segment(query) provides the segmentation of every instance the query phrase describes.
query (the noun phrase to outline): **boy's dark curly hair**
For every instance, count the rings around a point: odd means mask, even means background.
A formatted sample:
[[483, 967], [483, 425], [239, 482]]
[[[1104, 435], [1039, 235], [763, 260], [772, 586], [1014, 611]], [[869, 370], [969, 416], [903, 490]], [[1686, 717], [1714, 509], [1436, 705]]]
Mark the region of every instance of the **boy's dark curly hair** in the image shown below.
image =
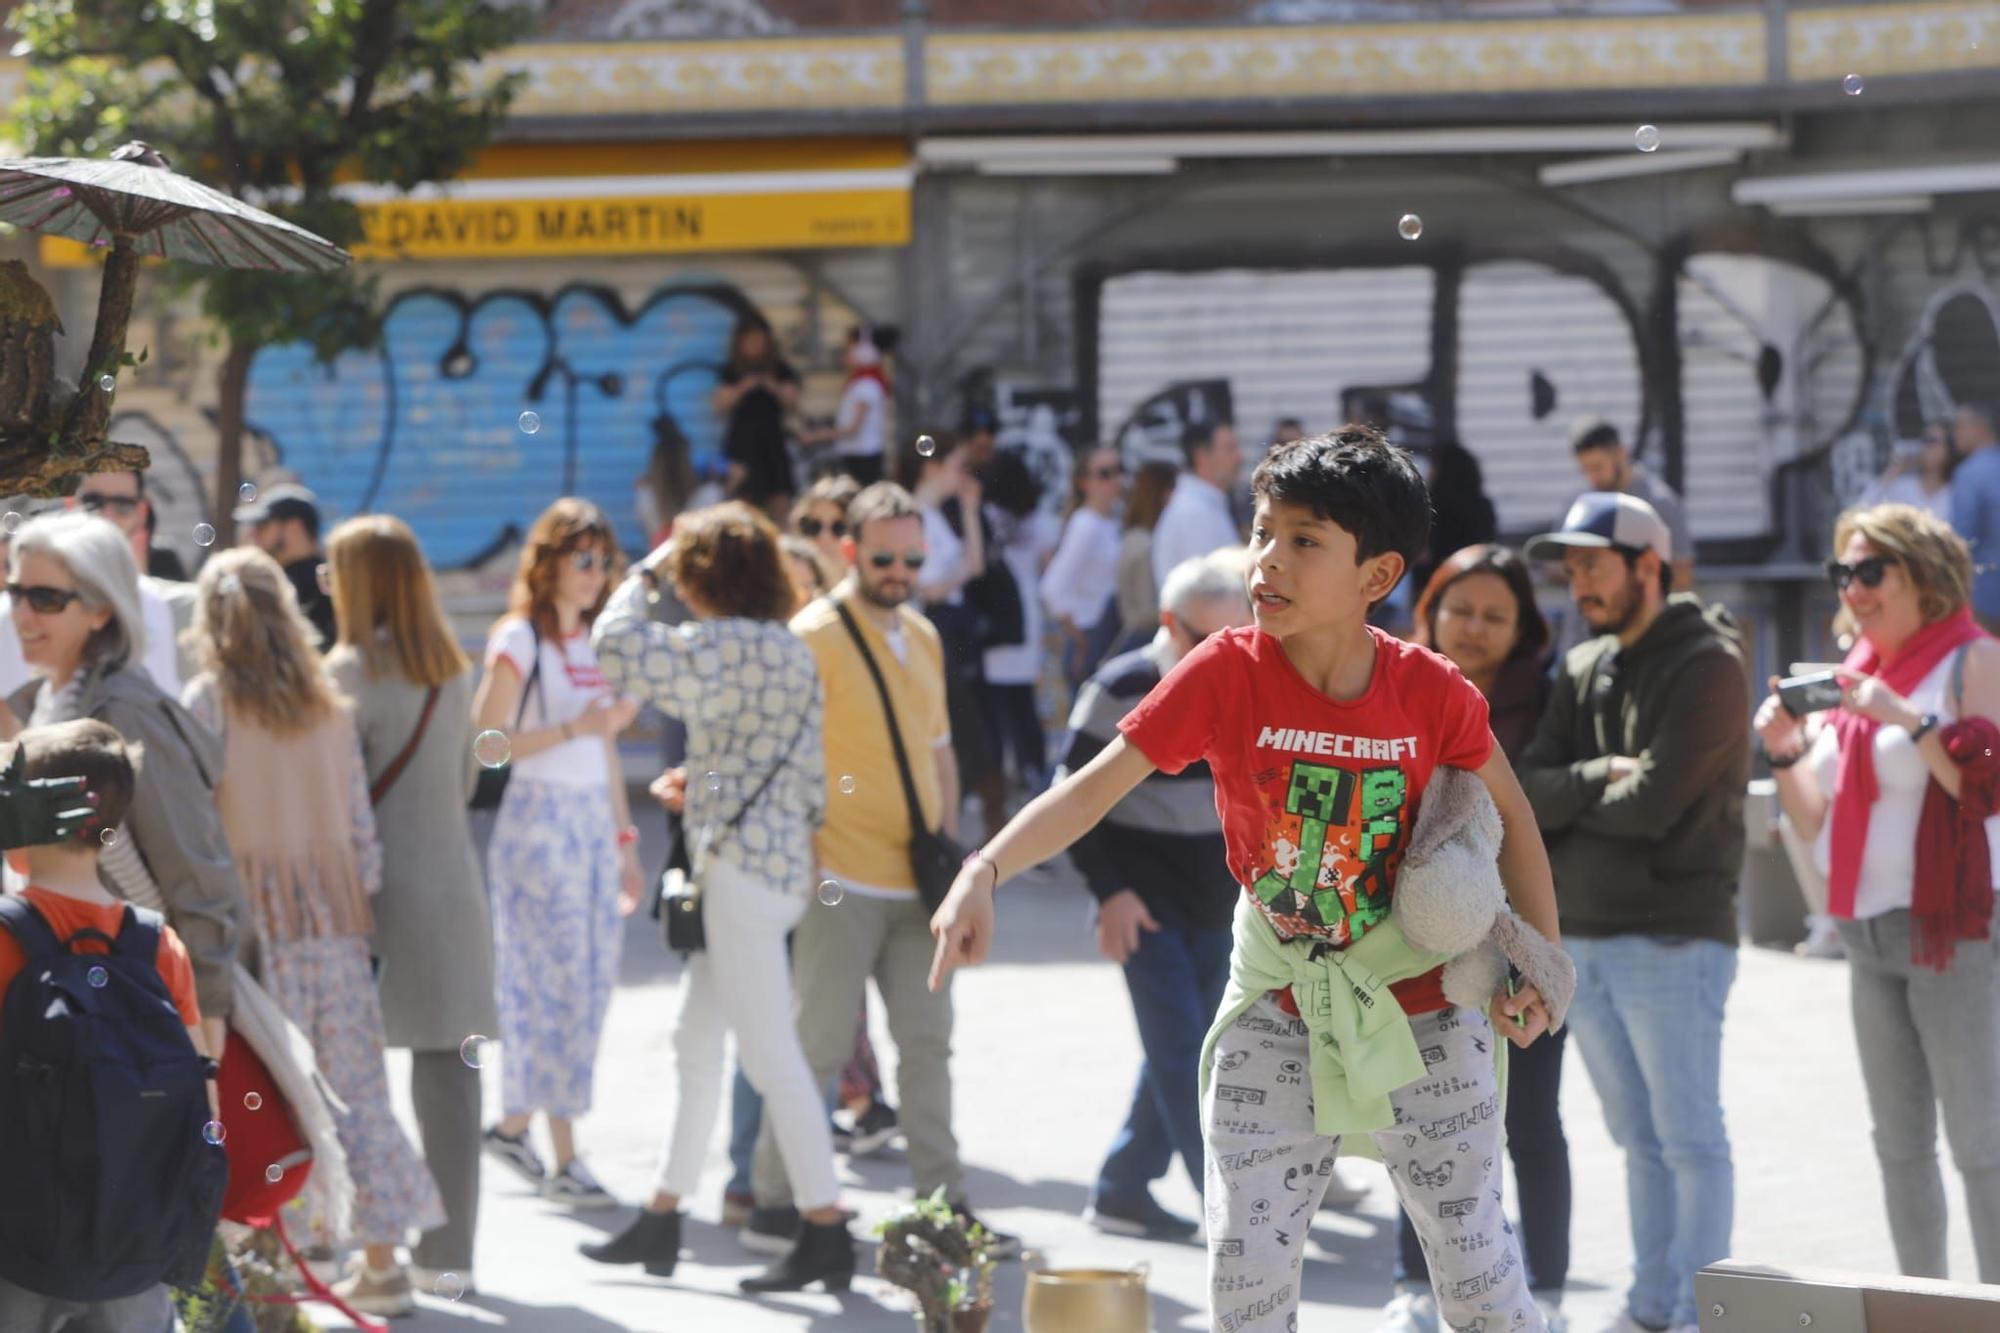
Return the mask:
[[1409, 453], [1388, 441], [1375, 427], [1351, 423], [1332, 432], [1273, 447], [1253, 473], [1251, 489], [1254, 498], [1300, 505], [1351, 533], [1357, 542], [1357, 562], [1392, 551], [1401, 555], [1407, 567], [1427, 546], [1432, 516], [1428, 492], [1421, 474]]

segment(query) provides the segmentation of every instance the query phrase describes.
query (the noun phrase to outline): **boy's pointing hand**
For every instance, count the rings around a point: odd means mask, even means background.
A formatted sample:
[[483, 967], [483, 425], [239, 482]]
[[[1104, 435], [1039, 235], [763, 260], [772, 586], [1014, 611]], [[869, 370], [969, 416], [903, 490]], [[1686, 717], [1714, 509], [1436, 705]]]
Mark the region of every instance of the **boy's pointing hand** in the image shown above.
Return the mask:
[[931, 931], [936, 941], [936, 949], [929, 977], [929, 987], [934, 992], [941, 989], [953, 969], [965, 965], [974, 965], [984, 961], [990, 948], [994, 926], [992, 877], [985, 866], [969, 863], [957, 876], [951, 890], [931, 920]]

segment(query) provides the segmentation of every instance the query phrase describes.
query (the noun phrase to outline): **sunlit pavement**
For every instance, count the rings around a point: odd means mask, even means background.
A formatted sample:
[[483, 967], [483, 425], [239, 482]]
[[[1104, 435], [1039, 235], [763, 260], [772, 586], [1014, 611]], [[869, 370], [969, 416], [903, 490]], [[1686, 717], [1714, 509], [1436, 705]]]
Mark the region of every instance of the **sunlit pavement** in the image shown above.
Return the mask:
[[[1204, 1254], [1198, 1247], [1110, 1239], [1080, 1221], [1098, 1160], [1124, 1115], [1137, 1062], [1137, 1041], [1119, 972], [1094, 956], [1082, 890], [1066, 871], [1026, 879], [1003, 894], [994, 962], [957, 979], [956, 1118], [974, 1206], [991, 1221], [1046, 1252], [1052, 1266], [1149, 1266], [1155, 1329], [1204, 1329]], [[1736, 1253], [1758, 1261], [1884, 1270], [1891, 1256], [1849, 1026], [1845, 966], [1747, 948], [1729, 1010], [1725, 1087], [1737, 1168]], [[752, 1301], [736, 1295], [736, 1281], [762, 1263], [714, 1223], [727, 1164], [720, 1128], [679, 1271], [670, 1284], [583, 1261], [575, 1248], [623, 1220], [624, 1211], [572, 1217], [541, 1202], [507, 1172], [486, 1170], [474, 1294], [454, 1302], [427, 1297], [419, 1314], [395, 1325], [403, 1333], [492, 1326], [557, 1333], [608, 1333], [612, 1330], [907, 1330], [915, 1326], [902, 1293], [867, 1275], [843, 1298], [811, 1293]], [[581, 1127], [585, 1157], [619, 1197], [637, 1201], [648, 1189], [674, 1105], [669, 1040], [679, 963], [662, 951], [653, 921], [636, 919], [628, 930], [623, 982], [612, 1007], [592, 1114]], [[1575, 1257], [1566, 1309], [1579, 1333], [1592, 1333], [1616, 1312], [1628, 1261], [1622, 1164], [1608, 1140], [1590, 1084], [1572, 1050], [1563, 1102], [1576, 1179]], [[1369, 1199], [1350, 1213], [1322, 1213], [1311, 1236], [1301, 1328], [1309, 1333], [1367, 1333], [1388, 1293], [1395, 1231], [1391, 1198], [1378, 1166], [1343, 1167], [1376, 1183]], [[909, 1179], [900, 1151], [843, 1165], [843, 1182], [865, 1228], [894, 1208]], [[1001, 1266], [994, 1328], [1019, 1328], [1024, 1282], [1020, 1264]], [[1961, 1197], [1949, 1171], [1955, 1275], [1973, 1273]], [[1193, 1189], [1178, 1170], [1156, 1192], [1175, 1211], [1196, 1212]], [[892, 1070], [895, 1051], [883, 1036], [877, 1007], [878, 1051]]]

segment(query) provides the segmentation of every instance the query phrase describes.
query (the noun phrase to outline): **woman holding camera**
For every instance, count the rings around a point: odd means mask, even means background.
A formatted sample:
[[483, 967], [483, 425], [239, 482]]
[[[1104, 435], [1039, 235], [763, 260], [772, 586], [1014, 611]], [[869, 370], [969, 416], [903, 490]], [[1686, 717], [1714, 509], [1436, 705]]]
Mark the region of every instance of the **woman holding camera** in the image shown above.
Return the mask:
[[1996, 866], [2000, 866], [2000, 725], [2000, 648], [1974, 624], [1968, 606], [1971, 564], [1966, 543], [1935, 515], [1907, 505], [1887, 504], [1848, 512], [1839, 520], [1828, 570], [1857, 643], [1838, 672], [1840, 703], [1830, 712], [1799, 717], [1774, 690], [1755, 715], [1785, 813], [1814, 849], [1852, 972], [1851, 1006], [1895, 1250], [1903, 1274], [1943, 1278], [1946, 1273], [1946, 1209], [1935, 1144], [1939, 1114], [1965, 1189], [1981, 1283], [2000, 1282], [2000, 1032], [1995, 1026], [1996, 945], [1991, 930]]
[[[814, 1281], [843, 1290], [854, 1272], [855, 1250], [840, 1208], [824, 1102], [798, 1038], [791, 1008], [786, 936], [805, 914], [814, 873], [812, 834], [825, 812], [821, 687], [812, 653], [786, 626], [798, 598], [776, 532], [764, 516], [738, 501], [681, 516], [672, 541], [653, 552], [611, 597], [595, 626], [592, 640], [611, 686], [684, 720], [688, 734], [684, 823], [696, 831], [691, 852], [705, 940], [684, 969], [674, 1040], [679, 1109], [651, 1202], [621, 1233], [582, 1252], [604, 1264], [639, 1264], [656, 1277], [674, 1274], [681, 1237], [680, 1202], [698, 1186], [720, 1109], [726, 1036], [734, 1034], [740, 1067], [762, 1098], [787, 1164], [804, 1225], [792, 1250], [766, 1274], [742, 1281], [746, 1292], [797, 1290]], [[646, 600], [667, 582], [694, 619], [672, 627], [650, 621]]]

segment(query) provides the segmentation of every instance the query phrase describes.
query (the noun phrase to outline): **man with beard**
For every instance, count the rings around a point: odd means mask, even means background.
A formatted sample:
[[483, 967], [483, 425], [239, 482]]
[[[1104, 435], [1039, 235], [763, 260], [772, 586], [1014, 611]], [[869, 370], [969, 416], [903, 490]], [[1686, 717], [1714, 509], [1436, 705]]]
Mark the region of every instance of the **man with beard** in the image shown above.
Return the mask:
[[[826, 816], [817, 837], [820, 887], [792, 939], [800, 1039], [819, 1087], [828, 1086], [851, 1055], [866, 980], [874, 978], [897, 1049], [901, 1125], [919, 1198], [942, 1187], [957, 1212], [968, 1218], [962, 1166], [951, 1122], [952, 1088], [949, 1061], [953, 1011], [949, 992], [927, 987], [933, 942], [910, 857], [911, 821], [890, 724], [896, 727], [928, 829], [955, 835], [960, 792], [947, 712], [944, 655], [938, 631], [909, 605], [926, 555], [923, 518], [911, 493], [886, 481], [865, 487], [849, 505], [842, 548], [850, 573], [835, 589], [800, 612], [790, 624], [815, 655], [824, 692]], [[753, 1171], [754, 1207], [740, 1238], [752, 1249], [789, 1248], [800, 1223], [768, 1116], [758, 1139]], [[1018, 1241], [989, 1230], [1003, 1258], [1018, 1254]], [[892, 705], [886, 713], [870, 661]]]
[[1516, 765], [1551, 854], [1563, 939], [1577, 965], [1578, 987], [1568, 1020], [1616, 1141], [1625, 1152], [1636, 1273], [1621, 1318], [1607, 1333], [1695, 1329], [1693, 1275], [1730, 1251], [1734, 1174], [1719, 1094], [1723, 1012], [1736, 969], [1735, 887], [1744, 846], [1743, 798], [1749, 773], [1748, 683], [1740, 637], [1727, 611], [1672, 592], [1672, 532], [1652, 506], [1630, 494], [1596, 491], [1576, 501], [1559, 531], [1530, 541], [1528, 557], [1563, 561], [1580, 617], [1596, 636], [1566, 654], [1540, 727]]

